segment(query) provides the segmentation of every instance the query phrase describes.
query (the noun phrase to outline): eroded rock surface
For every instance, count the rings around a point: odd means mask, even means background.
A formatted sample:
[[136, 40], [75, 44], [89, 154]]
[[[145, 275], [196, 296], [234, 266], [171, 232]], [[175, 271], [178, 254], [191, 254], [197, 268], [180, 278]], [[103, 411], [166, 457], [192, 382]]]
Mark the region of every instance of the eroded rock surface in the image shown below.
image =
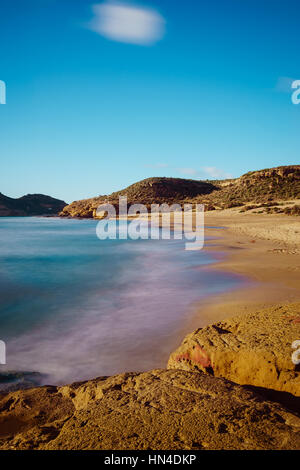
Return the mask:
[[246, 384], [288, 393], [300, 398], [300, 366], [293, 363], [291, 356], [293, 352], [292, 343], [300, 338], [300, 304], [288, 304], [271, 307], [259, 312], [235, 317], [197, 330], [186, 337], [181, 345], [170, 357], [167, 368], [173, 369], [177, 368], [192, 371], [201, 370], [212, 375], [226, 378], [240, 384]]
[[9, 393], [1, 398], [0, 449], [196, 449], [295, 449], [300, 447], [300, 418], [296, 415], [248, 390], [224, 379], [210, 376], [203, 373], [178, 370], [154, 370], [146, 373], [127, 373], [108, 378], [100, 378], [90, 381], [63, 387], [45, 387]]
[[291, 359], [293, 341], [300, 338], [300, 303], [269, 308], [257, 313], [240, 316], [197, 330], [186, 338], [180, 348], [171, 355], [167, 370], [154, 370], [142, 373], [127, 373], [60, 387], [51, 386], [21, 390], [0, 395], [0, 449], [155, 449], [300, 449], [299, 366], [294, 365]]

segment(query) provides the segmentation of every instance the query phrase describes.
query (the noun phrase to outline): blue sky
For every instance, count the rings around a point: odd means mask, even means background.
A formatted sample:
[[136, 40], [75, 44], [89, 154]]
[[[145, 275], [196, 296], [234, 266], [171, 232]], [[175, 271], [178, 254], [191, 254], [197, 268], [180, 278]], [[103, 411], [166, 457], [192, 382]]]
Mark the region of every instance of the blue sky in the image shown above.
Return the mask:
[[[300, 1], [282, 0], [186, 0], [182, 2], [172, 0], [123, 2], [78, 0], [16, 0], [0, 3], [0, 34], [1, 46], [0, 79], [6, 82], [8, 103], [0, 106], [0, 152], [1, 158], [0, 191], [14, 198], [27, 193], [45, 193], [68, 201], [108, 193], [150, 176], [170, 176], [200, 179], [241, 175], [250, 170], [286, 164], [299, 164], [300, 132], [300, 105], [292, 105], [290, 85], [293, 80], [300, 79], [299, 45]], [[104, 17], [107, 12], [121, 16], [121, 22]], [[121, 24], [128, 17], [128, 24]]]

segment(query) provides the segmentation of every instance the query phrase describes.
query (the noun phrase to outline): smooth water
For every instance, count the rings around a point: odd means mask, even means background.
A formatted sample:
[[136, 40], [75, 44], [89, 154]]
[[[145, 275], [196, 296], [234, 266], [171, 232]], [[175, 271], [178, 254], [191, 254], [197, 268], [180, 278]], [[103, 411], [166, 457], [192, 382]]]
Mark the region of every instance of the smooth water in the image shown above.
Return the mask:
[[166, 349], [177, 340], [176, 334], [182, 326], [195, 301], [209, 295], [237, 287], [241, 281], [236, 276], [206, 269], [207, 265], [215, 261], [212, 254], [202, 251], [185, 251], [183, 241], [173, 240], [99, 240], [96, 235], [96, 221], [49, 218], [13, 218], [0, 218], [0, 339], [6, 342], [7, 350], [7, 365], [0, 365], [0, 389], [15, 383], [16, 387], [34, 383], [61, 384], [131, 370], [142, 370], [164, 366], [170, 350]]

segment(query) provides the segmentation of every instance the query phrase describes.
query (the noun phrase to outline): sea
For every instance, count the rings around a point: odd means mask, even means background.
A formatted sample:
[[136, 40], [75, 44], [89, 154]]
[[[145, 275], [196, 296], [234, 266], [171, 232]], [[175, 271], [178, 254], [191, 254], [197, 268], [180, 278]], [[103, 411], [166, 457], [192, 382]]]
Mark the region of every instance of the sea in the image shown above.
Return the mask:
[[[6, 364], [0, 364], [0, 390], [4, 391], [45, 384], [58, 385], [129, 371], [142, 371], [166, 366], [168, 355], [180, 343], [178, 335], [189, 318], [195, 311], [195, 305], [211, 296], [239, 287], [243, 281], [236, 275], [209, 268], [211, 264], [216, 262], [217, 254], [212, 251], [199, 250], [193, 251], [185, 250], [184, 240], [118, 239], [100, 240], [95, 233], [98, 221], [42, 217], [0, 217], [0, 339], [6, 347]], [[125, 221], [120, 221], [117, 226], [121, 230]]]

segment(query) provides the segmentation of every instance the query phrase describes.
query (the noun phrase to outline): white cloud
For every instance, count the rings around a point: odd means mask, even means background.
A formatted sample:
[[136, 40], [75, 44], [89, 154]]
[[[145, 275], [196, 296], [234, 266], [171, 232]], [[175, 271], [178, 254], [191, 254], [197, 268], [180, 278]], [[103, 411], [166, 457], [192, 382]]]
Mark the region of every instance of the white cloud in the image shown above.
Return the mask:
[[232, 177], [232, 175], [216, 167], [209, 167], [205, 166], [207, 167], [202, 167], [202, 169], [206, 175], [212, 178], [221, 179], [233, 178]]
[[90, 29], [109, 39], [121, 42], [143, 45], [151, 45], [164, 37], [165, 27], [165, 21], [159, 13], [152, 9], [113, 1], [109, 1], [101, 4], [93, 5], [94, 17], [89, 25]]
[[196, 177], [200, 179], [208, 178], [217, 179], [223, 179], [232, 178], [232, 175], [216, 167], [212, 167], [206, 166], [205, 167], [201, 167], [199, 170], [195, 168], [188, 167], [184, 168], [177, 168], [177, 171], [183, 175], [187, 176], [187, 175]]
[[187, 167], [185, 168], [178, 168], [177, 170], [183, 175], [191, 175], [189, 176], [193, 175], [194, 176], [198, 174], [200, 172], [194, 168]]

